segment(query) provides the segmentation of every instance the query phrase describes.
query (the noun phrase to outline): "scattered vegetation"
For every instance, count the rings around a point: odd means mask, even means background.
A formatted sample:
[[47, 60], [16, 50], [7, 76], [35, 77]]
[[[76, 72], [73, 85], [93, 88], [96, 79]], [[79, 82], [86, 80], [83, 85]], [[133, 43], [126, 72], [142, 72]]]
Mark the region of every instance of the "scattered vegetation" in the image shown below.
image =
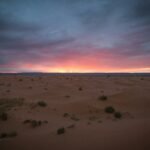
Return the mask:
[[16, 137], [17, 136], [17, 132], [14, 131], [14, 132], [9, 133], [8, 136], [11, 137]]
[[7, 111], [8, 110], [12, 109], [14, 107], [23, 105], [24, 99], [25, 98], [0, 98], [0, 114], [2, 114], [2, 113]]
[[40, 121], [32, 120], [30, 123], [33, 128], [40, 126], [41, 126], [42, 122]]
[[48, 123], [48, 121], [47, 120], [43, 121], [39, 120], [34, 120], [28, 119], [22, 122], [25, 124], [30, 124], [31, 126], [31, 127], [35, 128], [40, 126], [44, 123]]
[[115, 109], [111, 106], [109, 106], [105, 108], [105, 112], [108, 113], [114, 113], [115, 111]]
[[0, 118], [2, 121], [6, 121], [8, 118], [8, 114], [4, 112], [0, 114]]
[[47, 89], [49, 88], [44, 88], [45, 91], [49, 90]]
[[47, 105], [47, 103], [43, 101], [39, 101], [37, 104], [42, 107], [46, 107]]
[[31, 81], [33, 82], [34, 80], [32, 77]]
[[25, 124], [31, 123], [29, 122], [33, 121], [28, 119], [23, 122]]
[[6, 138], [7, 137], [7, 133], [3, 132], [5, 133], [1, 133], [0, 138]]
[[114, 117], [119, 119], [123, 117], [122, 116], [121, 112], [115, 112], [114, 115]]
[[4, 132], [0, 134], [0, 138], [2, 139], [3, 138], [9, 138], [16, 137], [17, 136], [17, 132], [13, 131], [14, 132], [6, 133]]
[[100, 120], [98, 120], [98, 123], [102, 123], [102, 121]]
[[70, 98], [70, 96], [68, 95], [64, 96], [67, 98]]
[[109, 98], [105, 95], [103, 95], [99, 97], [98, 100], [105, 101]]
[[111, 75], [107, 75], [107, 78], [111, 77]]
[[22, 82], [23, 80], [24, 79], [19, 79], [19, 82]]
[[10, 90], [6, 90], [7, 93], [10, 93]]
[[32, 86], [27, 87], [30, 89], [32, 89]]
[[66, 133], [65, 132], [65, 128], [63, 126], [61, 129], [60, 127], [57, 131], [57, 133], [58, 135]]
[[64, 113], [63, 115], [64, 117], [68, 117], [70, 115], [68, 113]]
[[80, 86], [78, 90], [81, 91], [84, 89], [81, 87]]

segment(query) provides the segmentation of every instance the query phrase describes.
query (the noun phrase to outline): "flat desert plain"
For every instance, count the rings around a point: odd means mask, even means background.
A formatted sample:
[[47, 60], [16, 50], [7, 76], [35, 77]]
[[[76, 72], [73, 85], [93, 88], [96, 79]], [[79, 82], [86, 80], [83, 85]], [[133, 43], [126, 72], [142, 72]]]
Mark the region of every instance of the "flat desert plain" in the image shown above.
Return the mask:
[[87, 75], [83, 76], [77, 75], [69, 75], [60, 74], [52, 76], [36, 76], [10, 75], [0, 76], [0, 150], [150, 150], [150, 76], [97, 76]]

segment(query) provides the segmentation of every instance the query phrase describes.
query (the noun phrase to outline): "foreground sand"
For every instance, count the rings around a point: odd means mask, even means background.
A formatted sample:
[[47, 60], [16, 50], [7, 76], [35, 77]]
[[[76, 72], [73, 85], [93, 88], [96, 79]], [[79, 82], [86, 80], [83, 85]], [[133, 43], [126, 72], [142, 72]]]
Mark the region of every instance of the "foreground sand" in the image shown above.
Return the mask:
[[[0, 150], [77, 150], [150, 150], [150, 77], [112, 77], [76, 76], [69, 75], [65, 76], [63, 74], [56, 76], [43, 76], [39, 77], [25, 76], [0, 76], [0, 113], [4, 112], [8, 114], [8, 119], [5, 121], [0, 120], [0, 133], [9, 133], [13, 131], [17, 132], [17, 136], [12, 138], [8, 137], [0, 139]], [[121, 112], [123, 118], [119, 119], [115, 118], [113, 114], [107, 114], [104, 110], [107, 106], [111, 106], [115, 108], [115, 110]], [[23, 123], [24, 121], [29, 120], [40, 120], [44, 122], [40, 126], [34, 127], [29, 123]], [[65, 128], [65, 133], [58, 135], [57, 130], [63, 127]], [[45, 108], [37, 104], [40, 100], [46, 103]], [[107, 100], [103, 101], [98, 98], [103, 95], [107, 95]]]

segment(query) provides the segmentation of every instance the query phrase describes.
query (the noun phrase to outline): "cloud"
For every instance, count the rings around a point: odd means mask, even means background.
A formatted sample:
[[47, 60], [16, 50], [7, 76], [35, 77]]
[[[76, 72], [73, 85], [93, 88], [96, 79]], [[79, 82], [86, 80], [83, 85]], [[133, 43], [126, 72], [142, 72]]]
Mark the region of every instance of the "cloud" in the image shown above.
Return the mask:
[[[1, 0], [0, 3], [0, 64], [5, 69], [9, 63], [12, 67], [29, 63], [35, 65], [40, 62], [44, 66], [51, 64], [50, 67], [56, 66], [61, 64], [61, 62], [69, 62], [76, 65], [77, 61], [86, 64], [87, 61], [92, 60], [94, 66], [101, 68], [103, 67], [99, 65], [102, 61], [104, 66], [118, 66], [117, 56], [120, 61], [119, 66], [126, 67], [125, 63], [134, 67], [138, 64], [142, 63], [142, 66], [148, 66], [149, 62], [148, 60], [150, 56], [150, 14], [150, 0], [100, 0], [57, 0], [44, 0], [46, 1], [38, 0], [29, 0], [25, 1], [21, 0], [14, 0], [13, 2], [9, 0]], [[100, 54], [101, 57], [105, 52], [102, 59], [98, 59], [97, 55]], [[138, 58], [141, 62], [137, 63]], [[84, 61], [80, 60], [84, 59]]]

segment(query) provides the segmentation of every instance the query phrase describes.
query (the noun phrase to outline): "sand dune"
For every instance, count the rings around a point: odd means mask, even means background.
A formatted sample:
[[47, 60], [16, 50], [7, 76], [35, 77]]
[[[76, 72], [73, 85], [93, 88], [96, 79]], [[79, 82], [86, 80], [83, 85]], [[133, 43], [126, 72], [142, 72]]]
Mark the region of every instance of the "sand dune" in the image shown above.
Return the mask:
[[[17, 75], [9, 76], [0, 76], [0, 150], [34, 150], [32, 149], [40, 150], [60, 150], [58, 149], [65, 150], [113, 150], [150, 150], [150, 77], [128, 76], [115, 77], [113, 76], [81, 76], [65, 75], [67, 76], [62, 75], [46, 76], [21, 76]], [[110, 106], [115, 109], [113, 113], [108, 113], [104, 110]], [[61, 127], [66, 131], [61, 134], [57, 132]], [[115, 112], [119, 112], [120, 116], [115, 116]], [[102, 96], [106, 96], [103, 100]], [[12, 134], [13, 132], [17, 134]]]

